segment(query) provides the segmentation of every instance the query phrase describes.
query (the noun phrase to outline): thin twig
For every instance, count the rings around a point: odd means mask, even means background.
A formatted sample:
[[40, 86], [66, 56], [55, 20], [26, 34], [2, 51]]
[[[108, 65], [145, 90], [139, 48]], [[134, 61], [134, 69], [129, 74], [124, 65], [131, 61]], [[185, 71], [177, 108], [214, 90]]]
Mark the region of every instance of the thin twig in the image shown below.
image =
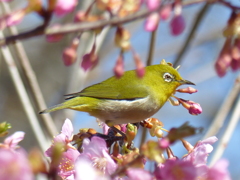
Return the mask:
[[[148, 53], [147, 64], [147, 66], [150, 66], [151, 65], [153, 60], [155, 47], [157, 32], [158, 29], [157, 29], [151, 33], [151, 37], [150, 42]], [[147, 132], [147, 128], [145, 127], [142, 128], [141, 140], [140, 145], [142, 145], [146, 140]]]
[[213, 166], [216, 162], [219, 158], [220, 159], [227, 146], [230, 139], [234, 130], [237, 126], [237, 124], [240, 119], [240, 95], [235, 106], [233, 110], [233, 112], [228, 125], [227, 125], [226, 129], [223, 134], [223, 135], [219, 141], [219, 143], [215, 150], [212, 158], [210, 164], [210, 166]]
[[233, 104], [236, 99], [236, 98], [239, 94], [240, 90], [240, 75], [236, 80], [231, 90], [226, 97], [219, 110], [217, 114], [212, 122], [210, 127], [205, 135], [203, 139], [205, 139], [212, 136], [216, 135], [224, 123], [224, 121], [230, 110]]
[[204, 16], [208, 9], [210, 4], [208, 3], [206, 3], [202, 8], [198, 14], [193, 25], [192, 26], [191, 30], [185, 42], [176, 59], [173, 64], [174, 68], [175, 67], [180, 64], [181, 61], [183, 56], [188, 48], [195, 34], [195, 33], [199, 26], [202, 20], [205, 16]]
[[[47, 108], [41, 91], [35, 74], [32, 68], [26, 53], [22, 44], [20, 41], [16, 41], [16, 42], [14, 45], [16, 49], [17, 54], [20, 60], [21, 65], [23, 69], [24, 74], [26, 75], [26, 79], [28, 80], [33, 96], [37, 105], [38, 110], [42, 110]], [[46, 128], [51, 136], [55, 136], [58, 132], [54, 123], [50, 115], [48, 114], [46, 114], [41, 116], [45, 124]], [[11, 11], [9, 5], [6, 3], [2, 3], [3, 11], [6, 11], [3, 13], [10, 13]], [[12, 26], [9, 28], [12, 34], [14, 35], [18, 34], [18, 31], [16, 27], [14, 26]]]
[[[38, 143], [42, 151], [44, 152], [50, 144], [45, 137], [37, 118], [32, 105], [28, 96], [22, 80], [20, 76], [17, 68], [13, 58], [8, 47], [6, 46], [5, 46], [1, 48], [1, 50], [2, 52], [8, 68], [12, 79], [15, 86], [20, 99], [23, 106], [29, 122], [34, 133]], [[4, 37], [2, 32], [0, 32], [0, 38], [2, 38]]]

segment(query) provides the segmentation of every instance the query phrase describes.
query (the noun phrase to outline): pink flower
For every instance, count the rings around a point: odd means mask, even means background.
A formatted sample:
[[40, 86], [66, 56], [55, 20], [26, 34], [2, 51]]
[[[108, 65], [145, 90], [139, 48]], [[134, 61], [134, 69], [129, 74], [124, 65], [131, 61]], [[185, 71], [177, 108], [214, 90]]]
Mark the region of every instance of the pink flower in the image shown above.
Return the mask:
[[0, 2], [9, 2], [13, 0], [11, 0], [0, 0]]
[[17, 146], [19, 142], [23, 140], [24, 138], [25, 133], [21, 131], [18, 131], [16, 132], [10, 136], [5, 139], [3, 144], [0, 144], [0, 148], [1, 147], [13, 149], [17, 148], [19, 146]]
[[220, 159], [222, 160], [218, 160], [214, 166], [208, 169], [208, 170], [203, 179], [210, 180], [229, 180], [231, 179], [229, 173], [227, 169], [228, 165], [228, 161], [224, 159]]
[[78, 161], [81, 161], [82, 158], [87, 159], [92, 163], [93, 167], [94, 167], [103, 172], [104, 174], [109, 175], [110, 175], [116, 170], [117, 166], [116, 164], [108, 153], [108, 150], [106, 146], [106, 142], [102, 139], [98, 137], [95, 136], [91, 138], [91, 142], [90, 140], [86, 138], [84, 139], [82, 147], [83, 147], [83, 153], [79, 156]]
[[[71, 148], [75, 149], [74, 148], [70, 143], [72, 141], [73, 133], [73, 127], [71, 121], [68, 119], [66, 119], [62, 127], [62, 129], [61, 133], [54, 138], [53, 143], [54, 144], [58, 142], [65, 144], [67, 147]], [[52, 145], [45, 153], [46, 156], [51, 157], [52, 155]]]
[[156, 175], [157, 173], [161, 180], [194, 180], [197, 176], [196, 170], [192, 162], [188, 161], [185, 161], [177, 159], [175, 160], [165, 160], [167, 161], [163, 164], [164, 165], [157, 170], [161, 172], [155, 172]]
[[76, 0], [57, 0], [56, 5], [54, 11], [57, 16], [63, 16], [73, 11], [76, 6], [78, 1]]
[[170, 26], [171, 34], [175, 36], [180, 35], [183, 31], [185, 28], [185, 21], [182, 15], [181, 14], [179, 15], [175, 15], [172, 20], [171, 19]]
[[152, 180], [153, 178], [151, 174], [147, 171], [143, 169], [139, 168], [129, 168], [126, 172], [127, 176], [132, 180]]
[[76, 177], [75, 179], [78, 180], [110, 180], [110, 178], [103, 174], [97, 169], [93, 167], [91, 162], [90, 160], [85, 158], [81, 158], [81, 160], [78, 160], [75, 165]]
[[76, 160], [80, 154], [78, 151], [79, 150], [69, 148], [67, 151], [62, 154], [62, 158], [58, 167], [58, 175], [64, 179], [68, 178], [69, 180], [75, 173], [75, 168], [74, 170], [75, 165], [74, 165]]
[[160, 17], [158, 13], [156, 12], [157, 13], [152, 13], [152, 14], [148, 16], [145, 22], [144, 27], [146, 31], [151, 32], [156, 30], [159, 24]]
[[147, 0], [146, 3], [149, 10], [152, 11], [159, 7], [159, 6], [161, 2], [160, 0]]
[[183, 157], [183, 160], [186, 161], [191, 161], [195, 166], [206, 165], [207, 161], [208, 154], [211, 153], [213, 149], [212, 144], [216, 142], [217, 140], [218, 139], [214, 136], [212, 137], [210, 137], [202, 141], [200, 141], [195, 145], [193, 149], [187, 156]]
[[17, 152], [6, 149], [1, 148], [0, 151], [0, 179], [5, 180], [31, 180], [33, 179], [33, 175], [26, 155], [24, 151], [22, 150]]

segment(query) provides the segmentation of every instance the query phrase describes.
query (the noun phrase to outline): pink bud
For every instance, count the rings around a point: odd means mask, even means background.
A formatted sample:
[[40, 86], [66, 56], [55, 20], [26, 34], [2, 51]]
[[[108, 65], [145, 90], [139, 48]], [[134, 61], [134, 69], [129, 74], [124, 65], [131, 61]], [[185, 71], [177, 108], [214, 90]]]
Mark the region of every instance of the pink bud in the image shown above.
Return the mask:
[[144, 26], [145, 30], [151, 32], [156, 30], [158, 26], [160, 18], [158, 13], [152, 13], [152, 14], [148, 16], [145, 22]]
[[232, 59], [231, 63], [231, 67], [233, 71], [236, 71], [239, 67], [240, 69], [240, 54], [239, 43], [238, 41], [240, 40], [236, 40], [233, 47], [232, 46], [231, 53]]
[[215, 68], [217, 73], [219, 77], [223, 77], [226, 73], [227, 69], [230, 65], [232, 59], [231, 58], [230, 54], [222, 54], [224, 55], [220, 55], [220, 56], [217, 60], [215, 64]]
[[56, 5], [54, 11], [57, 16], [63, 16], [73, 11], [76, 6], [78, 2], [77, 0], [57, 0]]
[[169, 139], [165, 138], [161, 138], [159, 141], [159, 144], [160, 148], [165, 149], [169, 147], [170, 146], [170, 142]]
[[11, 26], [19, 24], [22, 20], [25, 15], [26, 14], [24, 9], [22, 9], [17, 11], [16, 11], [8, 15], [4, 18], [6, 22], [7, 27], [8, 26]]
[[193, 115], [197, 115], [202, 113], [202, 109], [200, 105], [201, 104], [195, 103], [193, 101], [193, 105], [192, 103], [189, 109], [189, 113]]
[[[46, 40], [49, 42], [57, 42], [61, 40], [64, 36], [63, 34], [55, 34], [53, 35], [48, 35], [46, 36]], [[50, 27], [52, 28], [58, 28], [61, 26], [59, 24], [55, 24]]]
[[96, 54], [92, 53], [87, 53], [89, 54], [85, 54], [82, 59], [81, 66], [84, 70], [85, 71], [87, 71], [92, 69], [97, 65], [98, 61], [98, 56]]
[[72, 48], [73, 47], [69, 47], [64, 50], [62, 55], [64, 64], [66, 65], [64, 66], [69, 66], [73, 64], [76, 60], [77, 56], [76, 49]]
[[74, 22], [79, 22], [83, 21], [84, 17], [85, 19], [86, 12], [84, 11], [79, 11], [75, 14], [74, 18]]
[[159, 7], [159, 6], [161, 2], [160, 0], [147, 0], [146, 3], [149, 10], [152, 11]]
[[160, 14], [160, 18], [163, 20], [167, 20], [170, 16], [172, 11], [172, 5], [165, 5], [162, 9], [159, 14]]
[[230, 50], [231, 46], [231, 38], [227, 38], [221, 51], [217, 60], [215, 64], [215, 68], [217, 73], [219, 77], [223, 77], [226, 73], [227, 70], [231, 63], [232, 59], [232, 58]]
[[190, 94], [198, 92], [198, 90], [191, 87], [186, 87], [188, 88], [179, 89], [175, 90], [178, 92], [183, 93], [189, 93]]
[[186, 100], [180, 98], [174, 97], [180, 102], [184, 108], [188, 109], [190, 114], [195, 115], [201, 114], [202, 113], [202, 109], [200, 105], [201, 104], [196, 103], [192, 101]]
[[117, 78], [120, 78], [124, 73], [124, 64], [122, 55], [120, 55], [117, 60], [114, 68], [114, 73]]
[[180, 35], [183, 31], [185, 28], [185, 21], [182, 15], [181, 14], [179, 15], [175, 15], [172, 20], [171, 19], [170, 26], [171, 34], [174, 36]]
[[138, 77], [141, 78], [144, 76], [145, 72], [145, 67], [138, 54], [134, 53], [133, 57], [135, 61], [136, 67], [136, 72]]

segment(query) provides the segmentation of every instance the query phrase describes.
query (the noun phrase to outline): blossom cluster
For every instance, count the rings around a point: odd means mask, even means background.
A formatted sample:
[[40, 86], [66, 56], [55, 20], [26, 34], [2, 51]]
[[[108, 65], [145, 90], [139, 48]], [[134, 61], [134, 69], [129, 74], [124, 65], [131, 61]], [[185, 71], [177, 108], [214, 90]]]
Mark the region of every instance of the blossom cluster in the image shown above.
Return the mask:
[[[124, 142], [121, 143], [114, 140], [114, 137], [110, 137], [111, 128], [109, 128], [103, 123], [104, 134], [96, 133], [93, 129], [83, 130], [74, 136], [72, 122], [67, 118], [62, 127], [61, 133], [54, 138], [51, 147], [45, 151], [45, 156], [51, 158], [51, 163], [47, 166], [41, 155], [38, 151], [34, 150], [27, 155], [26, 151], [17, 145], [24, 137], [24, 132], [17, 132], [7, 138], [0, 145], [0, 164], [1, 168], [0, 175], [0, 179], [23, 180], [30, 180], [34, 179], [34, 175], [41, 173], [46, 175], [50, 179], [57, 179], [57, 177], [67, 180], [155, 180], [199, 180], [229, 180], [230, 176], [227, 169], [228, 164], [227, 160], [221, 159], [216, 164], [211, 167], [207, 167], [207, 158], [213, 149], [212, 144], [217, 141], [217, 137], [210, 137], [202, 141], [197, 142], [194, 147], [182, 138], [186, 136], [196, 133], [196, 129], [191, 127], [186, 124], [178, 128], [171, 129], [167, 135], [155, 141], [149, 141], [142, 145], [139, 149], [134, 147], [130, 142], [137, 129], [133, 126], [129, 124], [125, 124], [118, 127], [119, 130], [126, 135]], [[170, 147], [170, 145], [181, 138], [182, 142], [188, 153], [180, 158], [174, 155]], [[152, 161], [155, 165], [154, 170], [148, 171], [146, 161]], [[162, 156], [165, 151], [167, 153], [167, 157]], [[151, 122], [156, 124], [156, 118]]]

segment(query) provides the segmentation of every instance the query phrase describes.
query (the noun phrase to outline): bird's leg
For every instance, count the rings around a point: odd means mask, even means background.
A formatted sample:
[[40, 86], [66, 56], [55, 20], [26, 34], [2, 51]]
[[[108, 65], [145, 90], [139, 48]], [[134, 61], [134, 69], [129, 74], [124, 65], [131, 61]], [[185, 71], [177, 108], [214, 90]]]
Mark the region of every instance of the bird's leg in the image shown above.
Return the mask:
[[[111, 127], [110, 128], [108, 133], [109, 135], [112, 134], [110, 135], [114, 134], [115, 137], [119, 138], [119, 145], [122, 146], [124, 142], [125, 139], [127, 138], [125, 133], [120, 130], [114, 126], [113, 126]], [[118, 133], [122, 136], [117, 136], [117, 134]]]

